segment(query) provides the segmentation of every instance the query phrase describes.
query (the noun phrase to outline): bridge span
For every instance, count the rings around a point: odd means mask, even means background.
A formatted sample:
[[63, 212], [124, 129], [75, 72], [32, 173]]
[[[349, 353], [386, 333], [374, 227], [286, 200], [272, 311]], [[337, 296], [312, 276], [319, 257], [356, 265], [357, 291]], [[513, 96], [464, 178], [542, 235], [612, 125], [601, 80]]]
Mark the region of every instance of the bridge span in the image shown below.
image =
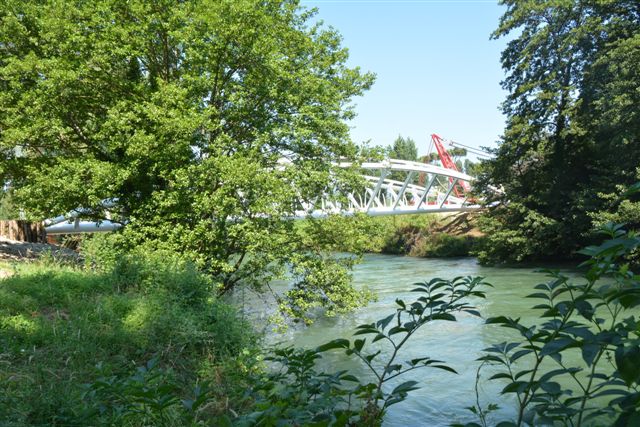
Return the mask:
[[[350, 216], [360, 213], [372, 216], [473, 211], [482, 208], [476, 200], [469, 198], [467, 189], [472, 185], [474, 178], [461, 172], [433, 165], [403, 160], [388, 159], [383, 161], [364, 163], [358, 166], [348, 162], [342, 162], [336, 165], [343, 168], [358, 167], [367, 184], [360, 191], [344, 194], [340, 202], [321, 196], [313, 202], [302, 201], [298, 203], [299, 208], [289, 219], [322, 218], [332, 215]], [[121, 224], [106, 219], [100, 222], [82, 220], [83, 209], [78, 209], [65, 215], [49, 219], [44, 222], [48, 234], [66, 234], [113, 231], [121, 227]], [[108, 216], [108, 209], [115, 202], [105, 202], [104, 206]]]

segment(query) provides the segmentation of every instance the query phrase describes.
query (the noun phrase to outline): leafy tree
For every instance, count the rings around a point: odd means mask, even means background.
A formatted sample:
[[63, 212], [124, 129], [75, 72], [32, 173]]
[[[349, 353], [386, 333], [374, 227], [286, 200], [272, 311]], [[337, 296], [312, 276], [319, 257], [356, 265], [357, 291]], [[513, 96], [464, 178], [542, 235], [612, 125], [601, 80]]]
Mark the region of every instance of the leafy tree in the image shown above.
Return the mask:
[[399, 135], [394, 142], [392, 146], [389, 151], [389, 157], [393, 159], [406, 160], [413, 161], [417, 161], [418, 159], [417, 149], [415, 141], [409, 137], [405, 138]]
[[369, 88], [374, 76], [346, 66], [347, 52], [340, 44], [340, 35], [313, 21], [314, 11], [301, 8], [296, 0], [197, 0], [181, 1], [115, 0], [42, 2], [33, 0], [3, 0], [0, 14], [0, 146], [2, 182], [11, 181], [14, 199], [32, 218], [43, 219], [83, 206], [85, 215], [96, 220], [106, 219], [104, 200], [116, 206], [109, 207], [111, 219], [125, 224], [123, 232], [129, 247], [145, 241], [184, 253], [216, 279], [220, 295], [243, 283], [262, 290], [269, 279], [286, 273], [285, 265], [293, 267], [297, 287], [284, 299], [299, 307], [325, 305], [336, 311], [345, 310], [362, 301], [363, 295], [350, 287], [345, 266], [349, 261], [325, 255], [326, 246], [309, 244], [291, 222], [282, 220], [294, 211], [300, 198], [313, 202], [319, 195], [357, 184], [350, 172], [335, 169], [330, 162], [342, 157], [356, 158], [358, 149], [349, 141], [346, 121], [354, 116], [349, 100]]
[[639, 161], [640, 117], [631, 105], [638, 105], [640, 79], [637, 64], [640, 59], [640, 7], [637, 1], [622, 0], [559, 2], [505, 0], [507, 8], [493, 37], [503, 37], [515, 33], [502, 54], [502, 66], [508, 74], [502, 85], [509, 93], [502, 107], [508, 122], [501, 145], [495, 152], [496, 158], [485, 163], [481, 183], [506, 190], [498, 196], [488, 190], [487, 197], [512, 202], [495, 209], [486, 222], [488, 229], [502, 232], [480, 254], [481, 260], [491, 262], [543, 258], [571, 254], [591, 238], [592, 221], [587, 212], [606, 210], [606, 204], [597, 196], [598, 192], [613, 193], [616, 185], [633, 184], [635, 169]]
[[[417, 148], [414, 140], [409, 137], [405, 138], [399, 135], [394, 142], [391, 148], [389, 148], [388, 157], [392, 159], [415, 161], [418, 161]], [[388, 178], [398, 181], [404, 181], [407, 177], [405, 173], [401, 172], [392, 172]], [[418, 178], [414, 177], [413, 181], [415, 182]]]

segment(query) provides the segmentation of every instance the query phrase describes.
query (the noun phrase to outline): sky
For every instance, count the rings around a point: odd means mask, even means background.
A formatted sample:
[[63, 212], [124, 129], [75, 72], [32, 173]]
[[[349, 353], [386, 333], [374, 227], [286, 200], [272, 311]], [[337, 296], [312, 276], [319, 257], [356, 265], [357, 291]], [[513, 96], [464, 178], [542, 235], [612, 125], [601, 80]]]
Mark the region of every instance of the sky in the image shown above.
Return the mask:
[[350, 52], [349, 66], [358, 66], [377, 75], [375, 85], [363, 96], [355, 99], [357, 118], [350, 123], [352, 140], [359, 143], [369, 140], [371, 145], [391, 145], [398, 135], [414, 138], [420, 155], [427, 153], [431, 133], [436, 133], [444, 138], [475, 147], [487, 146], [494, 147], [504, 128], [504, 117], [498, 109], [506, 94], [499, 85], [504, 76], [500, 63], [500, 53], [507, 43], [503, 40], [490, 40], [490, 34], [496, 28], [504, 7], [491, 0], [301, 0], [302, 6], [318, 8], [318, 17], [343, 35], [343, 44]]

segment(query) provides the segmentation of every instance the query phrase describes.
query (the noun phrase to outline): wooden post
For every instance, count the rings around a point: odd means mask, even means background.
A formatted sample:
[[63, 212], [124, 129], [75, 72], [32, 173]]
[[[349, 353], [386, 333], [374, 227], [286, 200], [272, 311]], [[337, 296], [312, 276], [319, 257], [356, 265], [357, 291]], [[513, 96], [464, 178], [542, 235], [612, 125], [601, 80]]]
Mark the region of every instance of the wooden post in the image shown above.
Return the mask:
[[46, 243], [46, 232], [43, 225], [37, 222], [33, 223], [28, 221], [16, 220], [2, 220], [0, 223], [0, 236], [11, 240], [35, 243]]

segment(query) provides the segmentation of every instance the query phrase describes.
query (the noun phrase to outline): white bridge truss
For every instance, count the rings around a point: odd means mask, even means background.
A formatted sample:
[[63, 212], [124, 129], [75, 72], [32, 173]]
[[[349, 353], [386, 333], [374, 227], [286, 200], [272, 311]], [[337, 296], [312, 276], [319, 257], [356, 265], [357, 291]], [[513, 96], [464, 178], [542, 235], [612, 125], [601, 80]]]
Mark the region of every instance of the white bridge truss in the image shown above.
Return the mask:
[[[365, 163], [358, 166], [368, 184], [361, 192], [346, 194], [342, 199], [348, 201], [343, 203], [321, 197], [313, 203], [300, 201], [299, 205], [301, 209], [296, 211], [291, 219], [322, 218], [336, 214], [348, 216], [360, 213], [372, 216], [379, 216], [444, 212], [457, 212], [478, 210], [482, 207], [473, 199], [469, 199], [462, 189], [462, 181], [472, 184], [473, 178], [466, 174], [433, 165], [409, 161], [389, 159], [384, 161]], [[97, 222], [81, 220], [82, 208], [68, 214], [46, 220], [45, 225], [48, 234], [64, 234], [111, 231], [120, 228], [121, 224], [115, 223], [108, 220]], [[347, 168], [355, 166], [347, 162], [338, 164], [339, 167]], [[104, 207], [108, 210], [109, 202]], [[455, 196], [462, 193], [463, 197]]]
[[[319, 204], [303, 204], [303, 209], [297, 212], [294, 219], [301, 219], [309, 216], [319, 218], [334, 214], [351, 215], [362, 213], [372, 216], [379, 216], [444, 212], [456, 212], [478, 210], [481, 206], [467, 197], [456, 197], [454, 190], [457, 186], [458, 193], [462, 193], [461, 183], [466, 182], [471, 184], [474, 178], [463, 173], [428, 164], [409, 161], [391, 159], [386, 161], [366, 163], [358, 166], [363, 172], [363, 177], [369, 182], [362, 192], [345, 194], [348, 203], [331, 202], [327, 200], [320, 200]], [[352, 163], [342, 163], [338, 165], [345, 168], [352, 167]]]

